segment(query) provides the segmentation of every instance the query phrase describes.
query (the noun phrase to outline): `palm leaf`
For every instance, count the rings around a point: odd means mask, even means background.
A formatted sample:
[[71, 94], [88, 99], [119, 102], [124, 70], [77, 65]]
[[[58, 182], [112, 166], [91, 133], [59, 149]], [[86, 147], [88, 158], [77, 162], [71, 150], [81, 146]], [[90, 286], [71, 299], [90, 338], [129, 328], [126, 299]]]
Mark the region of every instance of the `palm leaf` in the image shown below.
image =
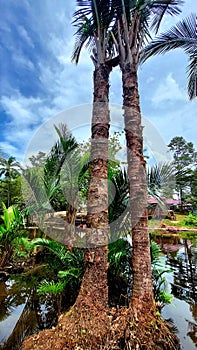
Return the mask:
[[173, 49], [179, 48], [183, 48], [187, 53], [191, 53], [191, 52], [195, 53], [195, 50], [197, 46], [196, 25], [196, 15], [192, 14], [191, 16], [181, 21], [174, 26], [167, 32], [162, 34], [157, 37], [150, 43], [144, 49], [142, 53], [143, 55], [141, 61], [142, 62], [146, 61], [150, 57], [157, 54], [163, 54]]
[[159, 54], [163, 54], [170, 51], [178, 48], [182, 48], [189, 57], [189, 64], [187, 68], [188, 78], [188, 94], [190, 99], [197, 97], [197, 45], [196, 22], [196, 14], [192, 14], [186, 18], [179, 22], [168, 31], [165, 33], [163, 33], [157, 37], [144, 48], [141, 54], [140, 62], [142, 63], [146, 61], [151, 56]]
[[161, 22], [165, 14], [167, 14], [171, 15], [171, 16], [180, 14], [181, 11], [180, 6], [184, 5], [184, 1], [180, 0], [162, 0], [150, 1], [152, 0], [144, 2], [149, 3], [145, 5], [148, 6], [150, 10], [153, 15], [152, 21], [151, 28], [156, 33], [158, 32]]
[[59, 281], [57, 282], [44, 280], [38, 285], [37, 292], [39, 295], [48, 294], [57, 295], [63, 292], [63, 291], [65, 287], [65, 282], [61, 281]]
[[187, 68], [188, 78], [188, 95], [190, 100], [191, 100], [197, 97], [197, 55], [196, 57], [192, 57], [191, 55], [190, 59], [190, 63]]
[[[76, 28], [78, 28], [75, 34], [76, 39], [73, 52], [71, 58], [73, 62], [78, 63], [81, 51], [83, 47], [90, 49], [91, 51], [94, 50], [93, 62], [95, 58], [95, 52], [97, 56], [100, 48], [103, 52], [103, 56], [111, 58], [114, 53], [113, 43], [112, 38], [108, 34], [113, 21], [113, 12], [112, 1], [98, 0], [91, 0], [87, 1], [77, 0], [76, 3], [79, 8], [74, 14], [73, 17], [74, 17], [73, 24]], [[100, 43], [100, 47], [98, 50], [98, 41]]]

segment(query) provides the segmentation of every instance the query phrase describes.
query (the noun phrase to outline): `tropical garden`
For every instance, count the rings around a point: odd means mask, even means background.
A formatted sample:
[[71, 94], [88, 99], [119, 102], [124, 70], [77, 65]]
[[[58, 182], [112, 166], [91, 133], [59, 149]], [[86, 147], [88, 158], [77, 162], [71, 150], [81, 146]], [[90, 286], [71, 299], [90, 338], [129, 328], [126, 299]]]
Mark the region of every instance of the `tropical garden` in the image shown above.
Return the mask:
[[[188, 142], [181, 136], [174, 137], [168, 145], [173, 157], [169, 164], [157, 164], [151, 168], [147, 166], [143, 150], [142, 120], [138, 84], [138, 68], [151, 56], [179, 48], [185, 51], [189, 58], [188, 75], [188, 93], [190, 100], [197, 96], [196, 16], [192, 15], [178, 23], [167, 32], [156, 36], [164, 15], [179, 15], [183, 1], [173, 0], [132, 0], [76, 0], [76, 10], [73, 16], [73, 24], [76, 29], [72, 61], [78, 65], [82, 49], [88, 46], [94, 66], [93, 79], [93, 96], [90, 140], [80, 146], [64, 124], [56, 126], [57, 140], [47, 155], [41, 151], [36, 155], [30, 156], [28, 166], [21, 165], [12, 157], [8, 157], [1, 152], [0, 161], [0, 177], [1, 215], [0, 238], [1, 271], [6, 278], [6, 267], [11, 265], [16, 271], [22, 267], [22, 271], [35, 270], [36, 262], [44, 262], [46, 278], [39, 279], [36, 293], [45, 295], [52, 294], [57, 296], [57, 321], [53, 328], [41, 332], [26, 339], [23, 343], [21, 349], [146, 349], [180, 349], [180, 344], [173, 330], [161, 316], [161, 307], [170, 301], [172, 296], [168, 294], [164, 287], [167, 268], [161, 264], [161, 252], [158, 246], [150, 240], [147, 199], [150, 194], [157, 199], [160, 206], [165, 206], [162, 199], [166, 194], [171, 197], [176, 193], [180, 201], [179, 212], [182, 226], [197, 227], [197, 218], [195, 213], [184, 216], [184, 205], [190, 203], [193, 209], [197, 204], [197, 153], [192, 142]], [[116, 155], [121, 146], [119, 140], [119, 134], [110, 135], [110, 109], [109, 102], [110, 74], [117, 64], [120, 68], [122, 83], [124, 128], [127, 154], [127, 163], [124, 170]], [[85, 203], [85, 228], [75, 226], [79, 208], [84, 208]], [[66, 213], [60, 218], [56, 216], [57, 211]], [[125, 295], [124, 302], [120, 301], [120, 295]], [[61, 235], [56, 227], [61, 225]], [[131, 244], [127, 241], [130, 236]]]

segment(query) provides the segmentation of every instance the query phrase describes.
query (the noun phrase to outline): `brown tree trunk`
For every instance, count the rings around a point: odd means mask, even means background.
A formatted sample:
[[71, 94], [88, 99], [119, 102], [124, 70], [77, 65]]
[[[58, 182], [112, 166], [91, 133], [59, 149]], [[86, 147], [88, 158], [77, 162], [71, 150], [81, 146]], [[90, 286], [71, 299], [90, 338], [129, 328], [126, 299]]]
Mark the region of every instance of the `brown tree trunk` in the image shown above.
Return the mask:
[[87, 220], [87, 246], [85, 256], [85, 260], [86, 268], [81, 287], [77, 301], [84, 304], [91, 305], [96, 308], [107, 308], [108, 304], [108, 283], [107, 279], [108, 259], [108, 157], [109, 117], [108, 94], [109, 96], [109, 75], [111, 70], [107, 65], [103, 64], [94, 69], [94, 101], [92, 115], [92, 128], [91, 151], [91, 158], [90, 162], [91, 170], [91, 176], [88, 195]]
[[140, 106], [138, 90], [137, 69], [136, 64], [127, 63], [122, 68], [123, 96], [124, 119], [125, 125], [125, 133], [127, 146], [128, 173], [130, 189], [130, 200], [132, 232], [132, 246], [133, 252], [132, 257], [133, 279], [133, 287], [131, 303], [132, 309], [137, 318], [142, 312], [155, 310], [152, 281], [151, 264], [150, 245], [148, 229], [147, 194], [146, 171], [146, 164], [143, 155], [143, 143]]

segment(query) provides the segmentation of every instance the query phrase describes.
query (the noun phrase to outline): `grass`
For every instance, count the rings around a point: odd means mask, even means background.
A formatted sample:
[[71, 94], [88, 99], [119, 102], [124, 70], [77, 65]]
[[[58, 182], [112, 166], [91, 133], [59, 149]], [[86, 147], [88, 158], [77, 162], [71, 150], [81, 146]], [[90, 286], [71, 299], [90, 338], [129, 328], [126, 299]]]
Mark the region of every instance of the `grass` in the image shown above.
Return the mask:
[[195, 225], [190, 225], [185, 223], [185, 218], [188, 216], [184, 214], [176, 214], [176, 221], [173, 221], [169, 219], [153, 219], [149, 220], [149, 227], [158, 227], [158, 228], [162, 226], [162, 224], [165, 224], [167, 226], [171, 226], [176, 227], [192, 229], [191, 228], [197, 229], [197, 226]]

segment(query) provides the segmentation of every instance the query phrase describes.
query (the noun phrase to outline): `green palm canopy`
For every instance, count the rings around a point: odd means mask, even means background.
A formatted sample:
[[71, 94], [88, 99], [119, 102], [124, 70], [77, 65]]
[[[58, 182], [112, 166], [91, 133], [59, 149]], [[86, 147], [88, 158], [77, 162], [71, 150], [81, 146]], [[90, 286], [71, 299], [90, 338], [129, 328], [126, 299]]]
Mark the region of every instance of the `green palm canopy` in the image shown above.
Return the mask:
[[[113, 21], [114, 12], [113, 11], [113, 1], [111, 0], [108, 1], [104, 0], [76, 0], [77, 7], [80, 7], [74, 12], [74, 17], [73, 24], [77, 29], [75, 33], [75, 44], [74, 49], [72, 55], [72, 62], [78, 63], [82, 48], [88, 48], [91, 53], [91, 57], [94, 64], [96, 66], [105, 62], [108, 61], [113, 65], [113, 60], [111, 59], [115, 56], [114, 44], [110, 33]], [[114, 64], [115, 65], [119, 62], [115, 61]]]

